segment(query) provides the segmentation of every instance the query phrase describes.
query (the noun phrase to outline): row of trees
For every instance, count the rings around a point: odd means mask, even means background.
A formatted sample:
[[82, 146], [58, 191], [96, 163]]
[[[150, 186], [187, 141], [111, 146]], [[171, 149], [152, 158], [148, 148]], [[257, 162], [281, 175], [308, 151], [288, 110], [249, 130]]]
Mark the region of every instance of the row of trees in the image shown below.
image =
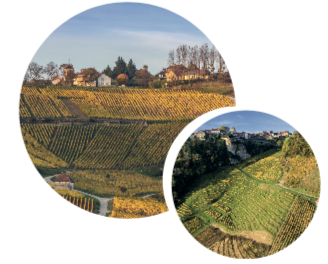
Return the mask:
[[199, 69], [207, 69], [213, 72], [216, 68], [219, 74], [221, 74], [227, 70], [226, 64], [221, 55], [217, 50], [213, 44], [211, 48], [206, 43], [199, 47], [196, 44], [193, 48], [184, 44], [175, 49], [169, 50], [168, 61], [168, 66], [179, 65], [183, 65], [188, 68], [191, 65], [195, 65]]
[[147, 86], [149, 82], [153, 81], [154, 80], [154, 76], [148, 72], [148, 65], [144, 65], [142, 69], [137, 70], [136, 64], [135, 64], [131, 58], [128, 63], [127, 65], [123, 58], [119, 56], [116, 62], [115, 61], [115, 66], [112, 70], [109, 64], [103, 71], [103, 73], [107, 75], [113, 79], [117, 81], [117, 84], [122, 85], [122, 84], [127, 85], [125, 84], [132, 86]]
[[49, 62], [46, 66], [39, 65], [39, 64], [35, 62], [31, 62], [28, 67], [28, 68], [24, 77], [24, 81], [26, 82], [32, 80], [39, 80], [43, 79], [50, 80], [55, 77], [59, 75], [63, 76], [64, 72], [64, 69], [66, 64], [63, 64], [58, 67], [58, 65], [53, 62]]

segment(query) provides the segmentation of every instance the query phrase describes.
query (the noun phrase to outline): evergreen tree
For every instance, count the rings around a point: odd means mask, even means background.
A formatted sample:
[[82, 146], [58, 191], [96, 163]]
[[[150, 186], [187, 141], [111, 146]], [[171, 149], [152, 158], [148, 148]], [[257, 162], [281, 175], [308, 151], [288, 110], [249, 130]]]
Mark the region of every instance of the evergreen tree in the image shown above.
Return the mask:
[[114, 78], [112, 76], [113, 72], [111, 68], [110, 69], [109, 64], [103, 71], [103, 73], [112, 78]]
[[116, 79], [118, 75], [122, 74], [126, 74], [126, 76], [128, 72], [126, 64], [122, 57], [119, 56], [117, 61], [115, 62], [116, 66], [113, 69], [111, 78]]
[[137, 69], [135, 63], [131, 60], [133, 59], [130, 59], [128, 65], [127, 64], [127, 69], [128, 73], [127, 74], [129, 78], [130, 81], [134, 76], [135, 73]]

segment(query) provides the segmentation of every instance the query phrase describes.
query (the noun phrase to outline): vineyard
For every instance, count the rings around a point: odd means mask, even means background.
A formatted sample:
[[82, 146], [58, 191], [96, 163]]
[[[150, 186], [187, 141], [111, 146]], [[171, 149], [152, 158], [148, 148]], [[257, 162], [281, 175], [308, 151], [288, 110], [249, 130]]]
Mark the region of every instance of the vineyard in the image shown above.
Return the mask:
[[29, 134], [28, 134], [24, 128], [22, 128], [22, 133], [25, 146], [30, 157], [33, 163], [36, 167], [53, 168], [64, 168], [68, 167], [68, 164], [48, 150], [47, 150], [45, 146], [41, 144], [34, 138]]
[[282, 176], [283, 171], [280, 167], [280, 163], [281, 163], [280, 159], [275, 157], [270, 156], [270, 157], [265, 158], [258, 161], [244, 169], [244, 172], [246, 172], [250, 174], [254, 177], [260, 180], [268, 182], [274, 182], [280, 179]]
[[163, 213], [169, 210], [167, 208], [165, 202], [160, 202], [150, 197], [146, 198], [121, 198], [115, 197], [113, 204], [113, 210], [110, 217], [117, 218], [124, 218], [128, 219], [137, 218], [141, 218], [155, 215]]
[[288, 174], [284, 177], [282, 181], [286, 186], [295, 187], [300, 187], [316, 195], [320, 195], [320, 176], [317, 163], [315, 157], [288, 157], [287, 160], [288, 170]]
[[122, 119], [151, 121], [189, 121], [209, 111], [224, 107], [235, 106], [234, 101], [228, 97], [217, 94], [204, 93], [196, 91], [162, 90], [145, 89], [101, 88], [53, 87], [41, 88], [23, 87], [21, 92], [22, 96], [20, 111], [21, 118], [25, 118], [34, 117], [38, 119], [51, 118], [69, 118], [74, 116], [65, 105], [61, 99], [68, 99], [72, 102], [89, 118], [99, 118]]
[[86, 195], [73, 191], [60, 190], [56, 190], [56, 192], [69, 202], [79, 207], [84, 210], [89, 211], [87, 212], [97, 213], [99, 212], [100, 204], [99, 200], [96, 199], [92, 197], [86, 197]]
[[76, 171], [70, 174], [70, 176], [75, 183], [74, 188], [102, 197], [118, 196], [123, 197], [130, 197], [146, 193], [162, 193], [162, 180], [160, 179], [152, 178], [141, 174], [134, 171], [116, 170], [111, 171], [103, 170], [92, 171], [87, 170], [85, 171]]
[[[237, 165], [228, 167], [209, 174], [200, 176], [189, 191], [184, 197], [183, 202], [177, 209], [178, 215], [188, 231], [201, 243], [213, 251], [223, 255], [235, 258], [256, 258], [276, 253], [289, 245], [299, 237], [311, 221], [316, 208], [313, 198], [300, 197], [297, 193], [287, 190], [274, 184], [282, 177], [281, 161], [270, 151], [268, 156], [262, 154], [253, 158], [252, 162], [246, 161]], [[264, 172], [260, 176], [259, 172]]]
[[[164, 199], [155, 199], [163, 196], [162, 179], [162, 168], [171, 144], [188, 122], [209, 111], [224, 107], [235, 106], [234, 101], [226, 96], [195, 91], [114, 88], [94, 87], [87, 87], [49, 86], [45, 88], [37, 87], [22, 87], [19, 110], [24, 141], [30, 157], [37, 169], [45, 172], [64, 169], [73, 172], [69, 175], [74, 181], [74, 188], [103, 198], [114, 198], [113, 209], [110, 216], [116, 218], [139, 218], [158, 214], [168, 211]], [[94, 211], [95, 201], [90, 197], [78, 196], [67, 193], [62, 195], [68, 201], [87, 211]], [[148, 198], [136, 198], [150, 195]]]
[[301, 199], [297, 197], [295, 200], [285, 221], [281, 227], [274, 241], [271, 249], [270, 254], [276, 253], [285, 248], [291, 244], [300, 237], [300, 236], [308, 226], [312, 219], [316, 210], [316, 206], [308, 201]]
[[187, 123], [168, 123], [169, 124], [135, 125], [112, 125], [108, 126], [100, 125], [92, 125], [62, 126], [35, 124], [22, 124], [22, 129], [32, 137], [50, 153], [59, 159], [65, 161], [65, 167], [69, 166], [78, 169], [95, 169], [99, 170], [108, 169], [135, 168], [150, 165], [163, 164], [169, 149], [175, 138]]
[[200, 243], [214, 252], [225, 256], [240, 259], [251, 259], [263, 257], [267, 255], [270, 248], [268, 245], [261, 243], [245, 238], [241, 236], [235, 236], [229, 235], [220, 231], [219, 229], [210, 226], [207, 228], [196, 236], [195, 235], [195, 239]]

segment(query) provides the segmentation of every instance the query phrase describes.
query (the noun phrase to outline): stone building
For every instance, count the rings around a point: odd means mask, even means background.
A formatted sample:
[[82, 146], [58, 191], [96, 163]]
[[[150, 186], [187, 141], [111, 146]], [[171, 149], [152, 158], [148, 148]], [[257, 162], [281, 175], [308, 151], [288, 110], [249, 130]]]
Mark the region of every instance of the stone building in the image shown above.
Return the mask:
[[74, 182], [68, 175], [68, 174], [63, 172], [57, 177], [54, 183], [54, 189], [61, 190], [73, 190], [74, 186]]
[[74, 73], [74, 69], [72, 65], [73, 64], [67, 64], [64, 69], [64, 78], [63, 78], [66, 86], [67, 85], [72, 86], [73, 84], [74, 79], [75, 75]]

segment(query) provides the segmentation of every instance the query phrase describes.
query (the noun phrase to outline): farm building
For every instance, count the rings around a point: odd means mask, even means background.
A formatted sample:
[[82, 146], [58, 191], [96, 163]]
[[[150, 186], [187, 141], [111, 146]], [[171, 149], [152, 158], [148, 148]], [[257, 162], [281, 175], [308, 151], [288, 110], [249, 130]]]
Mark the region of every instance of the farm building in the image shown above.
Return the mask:
[[[105, 74], [103, 73], [102, 72], [98, 78], [98, 86], [111, 86], [111, 78]], [[91, 82], [91, 86], [96, 86], [96, 81], [92, 81], [94, 82]]]
[[54, 189], [61, 190], [73, 190], [74, 186], [74, 181], [67, 175], [69, 174], [62, 172], [56, 179], [54, 185]]

